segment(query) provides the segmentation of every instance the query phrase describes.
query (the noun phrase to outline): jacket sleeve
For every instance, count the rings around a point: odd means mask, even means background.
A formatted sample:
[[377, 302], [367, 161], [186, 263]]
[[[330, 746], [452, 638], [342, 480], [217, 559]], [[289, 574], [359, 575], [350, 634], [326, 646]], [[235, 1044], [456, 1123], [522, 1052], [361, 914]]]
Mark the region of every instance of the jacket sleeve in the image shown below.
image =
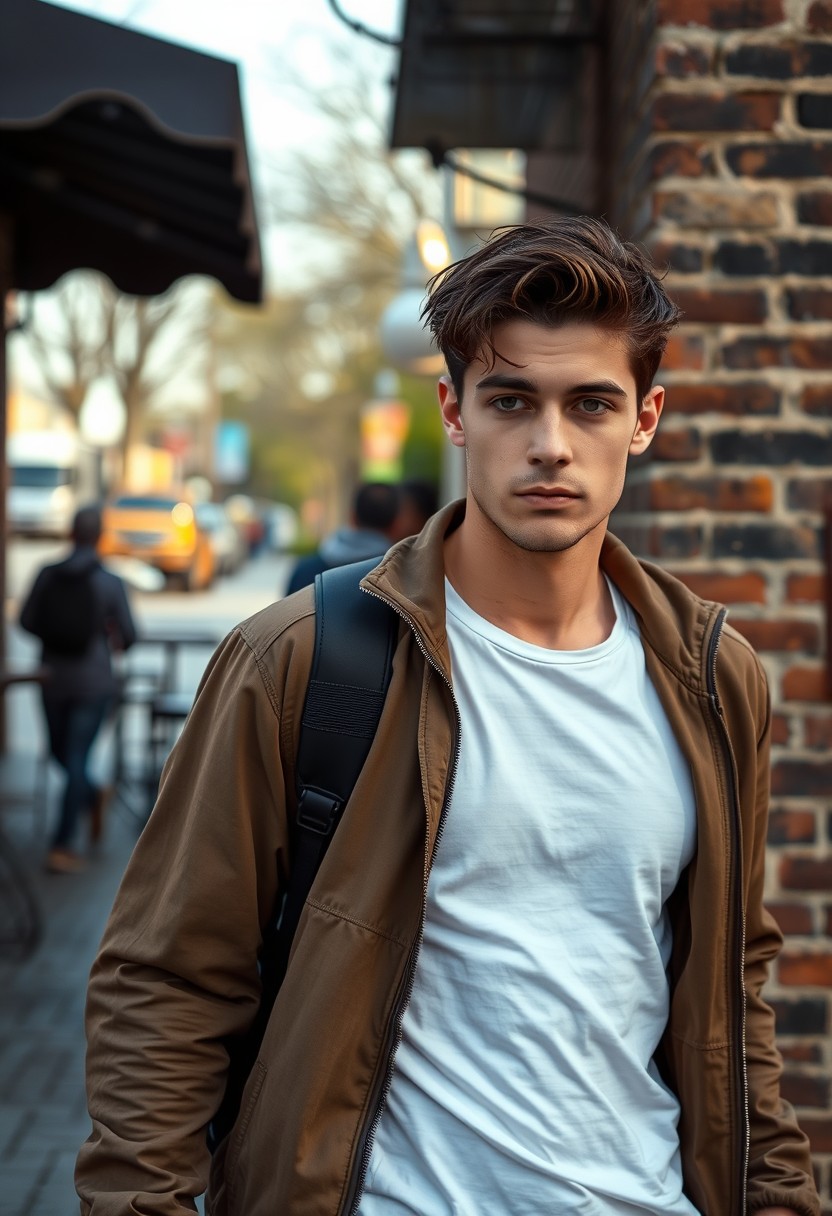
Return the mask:
[[22, 629], [31, 634], [38, 636], [40, 611], [42, 601], [47, 587], [48, 577], [46, 567], [38, 573], [20, 612], [19, 623]]
[[91, 974], [87, 1007], [87, 1087], [93, 1130], [78, 1159], [76, 1178], [83, 1216], [178, 1216], [195, 1211], [194, 1197], [206, 1189], [209, 1162], [204, 1133], [222, 1098], [228, 1059], [222, 1040], [246, 1030], [258, 1006], [259, 982], [256, 961], [262, 930], [275, 906], [286, 850], [283, 782], [278, 742], [278, 709], [271, 681], [265, 681], [246, 641], [237, 630], [226, 639], [211, 661], [180, 739], [165, 767], [157, 803], [127, 868]]
[[[764, 673], [756, 661], [756, 686], [748, 700], [760, 706], [753, 790], [748, 790], [749, 802], [753, 798], [753, 822], [743, 822], [744, 843], [746, 931], [745, 966], [746, 1012], [745, 1028], [750, 1130], [747, 1212], [749, 1216], [767, 1207], [783, 1207], [803, 1216], [820, 1216], [820, 1206], [813, 1178], [808, 1140], [799, 1128], [793, 1109], [780, 1097], [779, 1084], [782, 1065], [775, 1043], [774, 1014], [761, 995], [771, 965], [782, 944], [782, 934], [763, 903], [770, 776], [770, 700]], [[739, 774], [740, 782], [751, 781], [751, 774]]]

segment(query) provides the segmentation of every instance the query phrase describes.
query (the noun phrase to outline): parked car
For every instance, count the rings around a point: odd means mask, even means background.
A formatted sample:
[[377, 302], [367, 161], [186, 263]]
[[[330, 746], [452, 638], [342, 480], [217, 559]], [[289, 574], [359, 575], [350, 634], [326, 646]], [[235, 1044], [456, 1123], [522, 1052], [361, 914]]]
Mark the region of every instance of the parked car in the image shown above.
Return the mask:
[[194, 507], [198, 527], [207, 536], [213, 551], [216, 571], [220, 576], [232, 573], [241, 566], [247, 554], [247, 548], [239, 530], [233, 522], [222, 504], [211, 502], [199, 502]]
[[186, 498], [175, 491], [161, 492], [123, 493], [106, 505], [103, 515], [103, 530], [99, 548], [102, 557], [123, 556], [137, 558], [163, 572], [170, 580], [174, 579], [187, 590], [201, 589], [210, 585], [215, 575], [215, 558], [209, 538], [198, 526], [193, 506]]

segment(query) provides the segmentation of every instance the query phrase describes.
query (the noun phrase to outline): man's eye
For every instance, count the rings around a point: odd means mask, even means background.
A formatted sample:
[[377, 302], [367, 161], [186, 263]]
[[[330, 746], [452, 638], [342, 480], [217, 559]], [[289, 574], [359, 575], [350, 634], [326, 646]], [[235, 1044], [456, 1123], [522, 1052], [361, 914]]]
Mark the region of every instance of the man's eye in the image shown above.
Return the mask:
[[493, 400], [492, 404], [498, 411], [506, 413], [517, 412], [526, 406], [524, 400], [516, 396], [503, 396]]
[[578, 405], [582, 412], [591, 416], [603, 414], [610, 409], [609, 404], [603, 400], [590, 398], [581, 400]]

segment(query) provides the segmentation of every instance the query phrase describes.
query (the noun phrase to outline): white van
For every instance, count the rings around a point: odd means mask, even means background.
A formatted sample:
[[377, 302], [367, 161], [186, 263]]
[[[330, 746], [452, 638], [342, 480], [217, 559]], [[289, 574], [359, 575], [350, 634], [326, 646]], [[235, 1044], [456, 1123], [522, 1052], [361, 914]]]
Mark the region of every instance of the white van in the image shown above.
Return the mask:
[[8, 527], [12, 533], [64, 537], [68, 535], [77, 508], [99, 498], [101, 493], [100, 459], [95, 451], [81, 443], [75, 435], [65, 432], [37, 431], [10, 435], [7, 442], [7, 458], [9, 485], [7, 504]]

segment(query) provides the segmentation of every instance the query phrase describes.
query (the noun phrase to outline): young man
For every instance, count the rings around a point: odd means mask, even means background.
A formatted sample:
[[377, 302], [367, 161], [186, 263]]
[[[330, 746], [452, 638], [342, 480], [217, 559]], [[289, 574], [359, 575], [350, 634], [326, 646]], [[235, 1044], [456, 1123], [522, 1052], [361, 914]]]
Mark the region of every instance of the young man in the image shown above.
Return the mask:
[[[402, 617], [391, 683], [374, 745], [306, 903], [287, 970], [234, 1128], [213, 1157], [207, 1211], [223, 1216], [413, 1213], [417, 1216], [666, 1216], [818, 1216], [806, 1141], [780, 1097], [771, 1013], [759, 995], [779, 934], [762, 907], [769, 715], [765, 678], [750, 648], [724, 624], [724, 611], [633, 556], [606, 532], [630, 456], [650, 446], [665, 395], [652, 381], [676, 312], [643, 256], [598, 221], [566, 220], [504, 233], [443, 276], [426, 310], [450, 369], [438, 392], [448, 438], [467, 452], [469, 494], [389, 552], [362, 585]], [[214, 657], [121, 891], [89, 986], [89, 1093], [95, 1129], [78, 1162], [83, 1212], [185, 1214], [208, 1178], [205, 1127], [224, 1091], [227, 1037], [244, 1032], [258, 1004], [257, 949], [288, 870], [298, 733], [312, 650], [314, 596], [304, 591], [239, 626]]]

